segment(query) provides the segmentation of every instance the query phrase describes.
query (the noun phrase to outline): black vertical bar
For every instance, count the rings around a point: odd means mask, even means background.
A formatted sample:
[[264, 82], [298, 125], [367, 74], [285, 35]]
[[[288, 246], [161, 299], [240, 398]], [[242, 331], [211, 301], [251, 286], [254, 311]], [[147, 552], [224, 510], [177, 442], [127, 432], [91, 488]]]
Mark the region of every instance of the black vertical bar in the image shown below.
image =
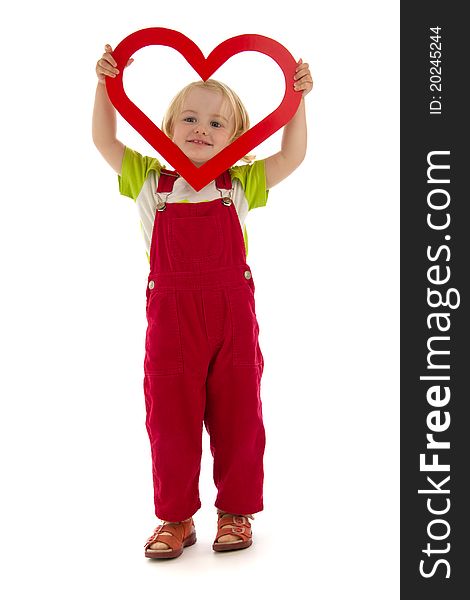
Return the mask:
[[470, 313], [469, 309], [470, 245], [470, 197], [466, 174], [470, 172], [468, 145], [470, 136], [468, 84], [469, 76], [469, 29], [463, 14], [465, 3], [429, 1], [425, 2], [401, 2], [401, 372], [401, 598], [406, 599], [460, 599], [470, 597], [470, 500], [468, 476], [470, 471], [470, 396], [466, 380], [470, 367]]

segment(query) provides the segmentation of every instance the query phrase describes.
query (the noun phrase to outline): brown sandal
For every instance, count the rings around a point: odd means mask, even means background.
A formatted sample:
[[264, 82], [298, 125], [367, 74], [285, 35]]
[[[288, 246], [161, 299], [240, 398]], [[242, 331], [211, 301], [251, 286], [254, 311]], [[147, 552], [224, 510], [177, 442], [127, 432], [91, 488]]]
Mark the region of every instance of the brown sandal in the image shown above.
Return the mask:
[[[218, 529], [216, 537], [212, 547], [214, 551], [227, 551], [246, 548], [252, 545], [252, 538], [251, 525], [248, 518], [254, 519], [253, 515], [248, 515], [248, 517], [241, 515], [236, 515], [228, 513], [218, 512]], [[236, 535], [240, 537], [240, 540], [227, 542], [218, 542], [217, 540], [225, 535]], [[223, 527], [226, 525], [231, 525], [231, 527]]]
[[[159, 525], [155, 528], [154, 532], [148, 539], [145, 544], [145, 557], [150, 558], [174, 558], [180, 556], [183, 552], [184, 547], [195, 544], [196, 540], [196, 533], [193, 518], [185, 521], [172, 523], [164, 523]], [[166, 543], [171, 548], [165, 549], [150, 549], [150, 546], [156, 541]], [[172, 535], [161, 535], [162, 532], [167, 532]]]

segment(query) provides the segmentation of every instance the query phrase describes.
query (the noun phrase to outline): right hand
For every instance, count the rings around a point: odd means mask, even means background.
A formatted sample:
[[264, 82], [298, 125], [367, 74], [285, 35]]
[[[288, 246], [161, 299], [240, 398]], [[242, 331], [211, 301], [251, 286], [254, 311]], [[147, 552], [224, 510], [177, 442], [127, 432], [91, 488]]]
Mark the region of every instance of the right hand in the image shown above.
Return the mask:
[[[105, 53], [103, 54], [101, 59], [99, 59], [96, 65], [96, 72], [98, 79], [99, 83], [105, 85], [105, 76], [115, 77], [119, 72], [119, 71], [116, 67], [117, 64], [115, 60], [112, 55], [112, 48], [109, 44], [105, 44]], [[135, 59], [131, 58], [127, 61], [126, 67], [130, 65]]]

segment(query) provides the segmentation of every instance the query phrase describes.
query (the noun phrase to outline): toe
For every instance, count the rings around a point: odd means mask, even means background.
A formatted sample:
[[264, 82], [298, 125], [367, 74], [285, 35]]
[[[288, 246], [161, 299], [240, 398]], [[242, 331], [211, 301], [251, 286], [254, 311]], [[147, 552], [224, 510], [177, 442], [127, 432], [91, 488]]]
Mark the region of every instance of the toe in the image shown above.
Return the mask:
[[[171, 550], [171, 547], [167, 544], [159, 540], [159, 541], [154, 542], [149, 548], [149, 549], [154, 550], [161, 550], [159, 551]], [[166, 532], [164, 532], [159, 535], [160, 539], [163, 535], [170, 535]]]
[[163, 551], [171, 549], [167, 544], [160, 542], [155, 542], [150, 546], [150, 550], [156, 550]]
[[224, 535], [218, 538], [217, 542], [219, 543], [223, 543], [240, 541], [242, 539], [238, 536], [236, 536], [229, 534], [228, 535]]

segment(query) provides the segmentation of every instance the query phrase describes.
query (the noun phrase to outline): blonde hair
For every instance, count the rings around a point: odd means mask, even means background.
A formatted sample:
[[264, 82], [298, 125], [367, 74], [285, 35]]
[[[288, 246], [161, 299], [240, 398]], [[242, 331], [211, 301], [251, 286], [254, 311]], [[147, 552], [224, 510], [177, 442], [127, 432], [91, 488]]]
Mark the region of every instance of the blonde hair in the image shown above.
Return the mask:
[[[180, 112], [185, 100], [190, 92], [194, 87], [198, 87], [215, 91], [222, 93], [224, 99], [228, 102], [235, 124], [235, 128], [229, 143], [231, 143], [238, 138], [244, 133], [250, 129], [250, 123], [248, 114], [245, 107], [236, 93], [224, 83], [213, 79], [209, 79], [205, 81], [200, 80], [192, 82], [179, 91], [172, 100], [163, 119], [162, 126], [162, 130], [171, 140], [173, 137], [175, 119]], [[255, 159], [255, 155], [245, 155], [241, 160], [248, 163]]]

